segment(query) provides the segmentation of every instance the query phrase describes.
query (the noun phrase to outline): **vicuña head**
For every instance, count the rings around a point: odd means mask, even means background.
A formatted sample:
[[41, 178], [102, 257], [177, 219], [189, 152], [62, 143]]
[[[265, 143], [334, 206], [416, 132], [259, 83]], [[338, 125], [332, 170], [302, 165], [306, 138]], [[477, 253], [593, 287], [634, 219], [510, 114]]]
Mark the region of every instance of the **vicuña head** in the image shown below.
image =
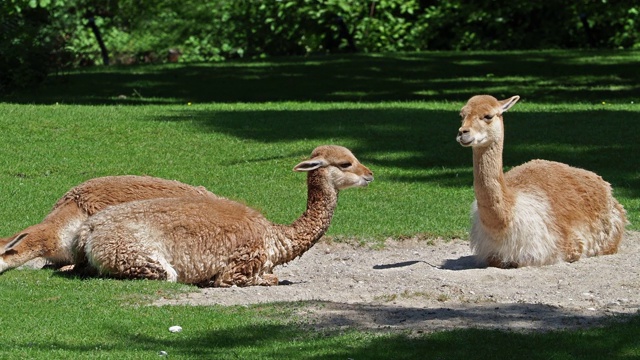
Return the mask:
[[313, 246], [329, 227], [337, 202], [339, 189], [367, 186], [373, 179], [373, 173], [346, 148], [339, 146], [320, 146], [313, 151], [311, 158], [296, 165], [294, 171], [307, 172], [308, 199], [306, 211], [290, 225], [273, 224], [255, 210], [237, 202], [224, 199], [200, 198], [157, 199], [133, 202], [111, 207], [89, 218], [82, 226], [74, 247], [77, 266], [83, 265], [88, 271], [119, 278], [142, 278], [175, 281], [203, 286], [222, 286], [277, 285], [279, 280], [273, 273], [273, 267], [295, 259]]
[[50, 213], [44, 218], [42, 222], [31, 226], [9, 237], [0, 240], [0, 272], [20, 266], [31, 260], [38, 258], [45, 258], [53, 265], [58, 267], [72, 264], [72, 256], [71, 246], [72, 240], [83, 221], [94, 214], [109, 206], [129, 201], [163, 197], [171, 197], [193, 195], [215, 196], [203, 187], [196, 187], [175, 181], [145, 176], [125, 175], [121, 176], [110, 176], [91, 179], [69, 190], [54, 206]]
[[476, 199], [472, 205], [472, 225], [470, 235], [470, 245], [480, 263], [498, 267], [513, 267], [550, 264], [560, 261], [574, 262], [581, 257], [615, 253], [623, 236], [626, 219], [625, 209], [613, 198], [610, 185], [599, 176], [589, 171], [572, 167], [561, 163], [542, 160], [533, 160], [503, 173], [502, 155], [504, 142], [504, 129], [503, 114], [519, 101], [518, 95], [500, 101], [489, 95], [478, 95], [471, 98], [461, 110], [462, 123], [456, 139], [462, 146], [472, 147], [473, 157], [474, 188]]

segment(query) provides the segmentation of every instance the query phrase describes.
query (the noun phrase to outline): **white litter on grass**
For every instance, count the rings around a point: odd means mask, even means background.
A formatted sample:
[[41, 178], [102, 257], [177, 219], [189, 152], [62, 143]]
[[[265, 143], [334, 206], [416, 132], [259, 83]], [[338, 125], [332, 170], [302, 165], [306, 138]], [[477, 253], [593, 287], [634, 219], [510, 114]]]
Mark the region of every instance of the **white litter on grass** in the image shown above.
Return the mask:
[[165, 351], [159, 351], [159, 355], [162, 356], [166, 356], [169, 354]]
[[175, 325], [177, 326], [173, 326], [169, 327], [169, 331], [173, 333], [181, 332], [183, 327]]

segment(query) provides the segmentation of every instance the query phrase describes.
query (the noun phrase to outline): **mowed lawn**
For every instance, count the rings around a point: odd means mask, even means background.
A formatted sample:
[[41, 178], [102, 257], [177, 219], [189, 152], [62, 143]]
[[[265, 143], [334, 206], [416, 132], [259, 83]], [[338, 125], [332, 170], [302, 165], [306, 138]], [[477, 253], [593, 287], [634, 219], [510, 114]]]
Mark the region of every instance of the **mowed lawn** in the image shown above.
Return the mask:
[[[343, 191], [328, 235], [337, 241], [381, 242], [388, 238], [468, 238], [469, 207], [473, 200], [471, 151], [455, 143], [460, 108], [471, 95], [486, 93], [502, 98], [520, 94], [521, 100], [505, 115], [506, 137], [504, 160], [506, 169], [536, 158], [560, 161], [597, 172], [613, 185], [615, 195], [627, 209], [631, 230], [640, 230], [640, 71], [640, 52], [539, 51], [496, 53], [438, 53], [336, 56], [228, 62], [220, 64], [177, 64], [79, 69], [52, 75], [42, 87], [0, 98], [0, 155], [1, 236], [8, 236], [42, 219], [61, 195], [73, 186], [93, 177], [123, 174], [146, 174], [205, 186], [212, 191], [255, 207], [275, 222], [290, 223], [305, 210], [306, 200], [305, 176], [291, 169], [320, 144], [338, 144], [348, 147], [374, 172], [375, 180], [368, 188]], [[67, 279], [48, 271], [11, 271], [0, 276], [0, 305], [8, 310], [0, 318], [0, 358], [156, 358], [160, 350], [186, 358], [220, 357], [225, 358], [491, 358], [493, 353], [476, 353], [475, 337], [495, 339], [496, 353], [533, 358], [622, 358], [640, 355], [637, 321], [588, 331], [541, 335], [506, 335], [498, 332], [465, 330], [416, 338], [358, 331], [322, 335], [300, 328], [286, 320], [297, 304], [259, 306], [247, 308], [150, 308], [142, 305], [151, 298], [192, 288], [162, 283]], [[196, 336], [171, 337], [164, 332], [177, 318], [197, 331]], [[557, 338], [567, 349], [549, 346]]]

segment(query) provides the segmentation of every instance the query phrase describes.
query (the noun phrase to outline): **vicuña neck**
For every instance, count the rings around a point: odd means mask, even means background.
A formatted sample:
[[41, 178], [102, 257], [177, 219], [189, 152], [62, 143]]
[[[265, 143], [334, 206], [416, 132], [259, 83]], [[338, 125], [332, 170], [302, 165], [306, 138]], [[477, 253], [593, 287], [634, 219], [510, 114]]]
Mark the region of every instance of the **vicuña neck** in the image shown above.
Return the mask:
[[275, 265], [285, 263], [292, 260], [301, 255], [308, 250], [322, 237], [329, 227], [337, 204], [338, 196], [338, 191], [333, 188], [328, 182], [326, 177], [319, 173], [325, 169], [319, 169], [308, 173], [307, 181], [308, 191], [307, 207], [305, 212], [289, 226], [281, 226], [282, 233], [285, 236], [280, 237], [282, 251], [280, 257], [275, 261]]
[[514, 200], [514, 196], [507, 186], [504, 178], [502, 156], [503, 142], [497, 142], [487, 147], [479, 148], [473, 148], [474, 180], [474, 189], [478, 207], [478, 213], [482, 222], [486, 228], [499, 232], [505, 229], [509, 226]]

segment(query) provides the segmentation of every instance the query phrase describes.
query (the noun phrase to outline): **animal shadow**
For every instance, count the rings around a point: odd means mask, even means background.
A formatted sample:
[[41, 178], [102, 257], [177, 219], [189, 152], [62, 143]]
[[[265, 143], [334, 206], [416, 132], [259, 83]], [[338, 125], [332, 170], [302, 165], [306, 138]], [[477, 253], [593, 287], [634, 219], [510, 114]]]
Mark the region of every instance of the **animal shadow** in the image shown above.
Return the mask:
[[[411, 266], [417, 263], [423, 262], [425, 261], [415, 260], [410, 260], [412, 261], [407, 261], [389, 264], [374, 265], [372, 269], [381, 270], [395, 268]], [[428, 264], [432, 266], [434, 265]]]
[[467, 256], [463, 256], [456, 259], [446, 259], [439, 268], [446, 270], [461, 270], [478, 269], [485, 268], [487, 267], [477, 263], [476, 259], [472, 254]]
[[406, 267], [411, 266], [418, 263], [424, 263], [430, 266], [438, 269], [449, 270], [463, 270], [485, 268], [485, 266], [478, 265], [473, 255], [463, 256], [457, 259], [447, 259], [440, 265], [434, 265], [426, 261], [420, 260], [414, 260], [406, 261], [395, 263], [374, 265], [372, 269], [378, 270], [382, 270], [396, 268]]

